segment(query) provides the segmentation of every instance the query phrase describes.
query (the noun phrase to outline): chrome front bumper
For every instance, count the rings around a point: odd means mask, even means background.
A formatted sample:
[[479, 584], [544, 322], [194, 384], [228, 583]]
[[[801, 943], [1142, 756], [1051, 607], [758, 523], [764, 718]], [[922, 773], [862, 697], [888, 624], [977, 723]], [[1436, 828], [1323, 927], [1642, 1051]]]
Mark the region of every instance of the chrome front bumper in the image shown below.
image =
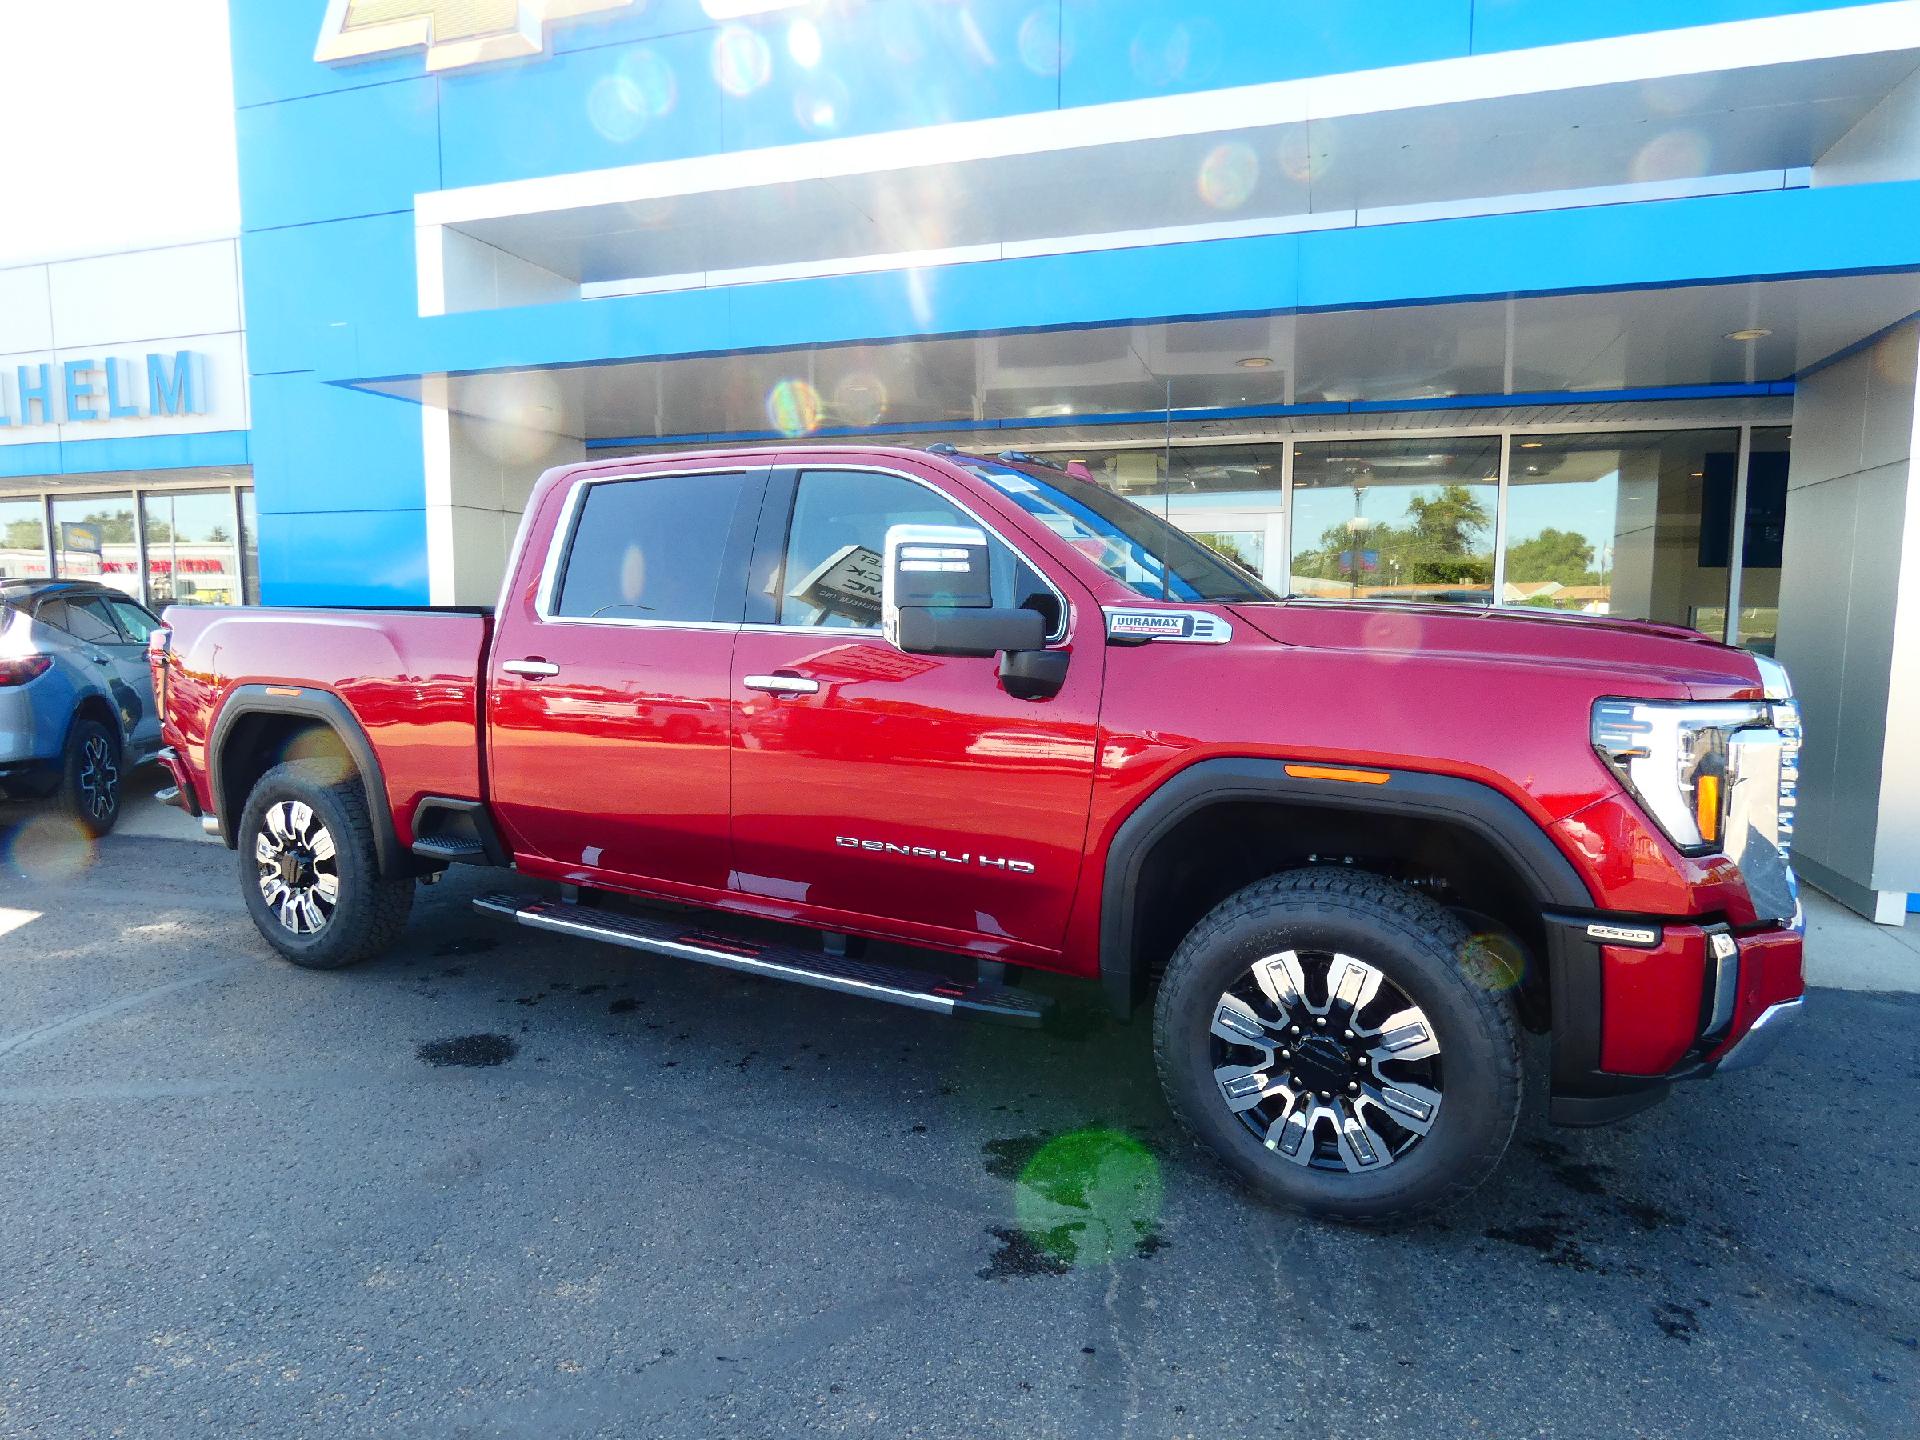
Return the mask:
[[1776, 1003], [1761, 1012], [1747, 1032], [1722, 1056], [1714, 1068], [1717, 1074], [1748, 1068], [1761, 1063], [1769, 1056], [1783, 1035], [1800, 1016], [1804, 1005], [1804, 996]]

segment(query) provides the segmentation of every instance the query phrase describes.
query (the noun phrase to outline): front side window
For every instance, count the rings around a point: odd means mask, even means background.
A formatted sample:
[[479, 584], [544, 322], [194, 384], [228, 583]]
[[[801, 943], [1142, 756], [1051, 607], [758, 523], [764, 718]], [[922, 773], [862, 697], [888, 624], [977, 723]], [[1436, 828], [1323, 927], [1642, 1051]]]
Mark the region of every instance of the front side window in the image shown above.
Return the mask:
[[129, 642], [144, 645], [154, 629], [158, 628], [159, 622], [152, 614], [139, 605], [129, 601], [114, 600], [107, 603]]
[[[874, 472], [821, 470], [802, 472], [798, 481], [782, 571], [773, 581], [780, 625], [873, 629], [880, 627], [885, 535], [892, 526], [905, 524], [977, 527], [978, 523], [936, 490], [901, 476]], [[1059, 630], [1062, 620], [1058, 599], [1044, 581], [1006, 546], [989, 535], [994, 604], [1037, 609], [1048, 618], [1050, 630]]]
[[746, 477], [738, 473], [673, 475], [593, 483], [587, 487], [560, 576], [554, 612], [557, 617], [692, 623], [739, 619], [736, 591], [724, 606], [721, 593], [729, 538]]

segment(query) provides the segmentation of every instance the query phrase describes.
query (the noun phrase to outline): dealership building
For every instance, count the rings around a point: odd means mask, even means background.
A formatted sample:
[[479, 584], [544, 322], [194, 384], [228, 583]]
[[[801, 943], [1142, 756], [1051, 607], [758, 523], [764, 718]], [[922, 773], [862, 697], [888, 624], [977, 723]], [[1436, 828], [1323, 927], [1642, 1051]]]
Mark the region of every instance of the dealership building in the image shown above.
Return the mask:
[[1896, 922], [1920, 880], [1920, 695], [1920, 505], [1913, 478], [1920, 316], [1920, 5], [1737, 0], [1574, 6], [1555, 0], [1220, 0], [231, 0], [242, 232], [233, 242], [0, 271], [0, 564], [109, 575], [153, 599], [385, 604], [491, 602], [531, 483], [552, 463], [670, 447], [868, 437], [1070, 457], [1289, 592], [1654, 618], [1776, 655], [1794, 675], [1807, 715], [1797, 856], [1807, 878], [1865, 913]]

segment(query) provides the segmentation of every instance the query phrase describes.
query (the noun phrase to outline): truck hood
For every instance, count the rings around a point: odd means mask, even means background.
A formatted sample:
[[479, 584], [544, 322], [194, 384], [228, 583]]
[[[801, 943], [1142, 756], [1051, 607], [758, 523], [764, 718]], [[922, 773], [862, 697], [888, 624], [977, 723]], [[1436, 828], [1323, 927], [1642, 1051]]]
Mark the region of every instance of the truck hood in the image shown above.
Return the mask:
[[1285, 645], [1483, 659], [1495, 663], [1574, 668], [1601, 679], [1605, 692], [1656, 698], [1716, 700], [1759, 697], [1764, 683], [1754, 656], [1681, 627], [1628, 620], [1522, 609], [1352, 601], [1289, 600], [1232, 606], [1231, 612], [1268, 639]]

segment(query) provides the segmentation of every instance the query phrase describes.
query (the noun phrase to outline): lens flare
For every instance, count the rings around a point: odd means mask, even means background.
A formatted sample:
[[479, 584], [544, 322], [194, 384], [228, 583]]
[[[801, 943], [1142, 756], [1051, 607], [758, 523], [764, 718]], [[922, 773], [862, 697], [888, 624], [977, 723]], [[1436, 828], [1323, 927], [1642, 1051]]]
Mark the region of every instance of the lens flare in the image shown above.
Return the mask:
[[846, 375], [835, 384], [832, 391], [832, 407], [835, 414], [842, 422], [855, 427], [869, 427], [880, 423], [887, 413], [889, 398], [885, 384], [876, 374], [857, 370]]
[[711, 64], [715, 80], [726, 93], [737, 98], [742, 98], [762, 88], [772, 76], [772, 57], [770, 48], [758, 32], [743, 25], [724, 26], [714, 37]]
[[662, 118], [673, 109], [677, 99], [677, 78], [671, 63], [657, 52], [650, 49], [642, 49], [623, 56], [616, 71], [637, 89], [643, 113], [650, 119]]
[[1682, 128], [1665, 132], [1642, 146], [1631, 163], [1630, 174], [1636, 182], [1662, 181], [1707, 174], [1711, 156], [1709, 143], [1697, 132]]
[[1022, 63], [1035, 75], [1050, 76], [1060, 73], [1066, 57], [1064, 38], [1061, 32], [1062, 18], [1056, 10], [1036, 9], [1027, 15], [1019, 28], [1017, 46]]
[[1247, 201], [1257, 184], [1259, 173], [1259, 158], [1250, 146], [1238, 141], [1221, 144], [1210, 150], [1201, 163], [1196, 185], [1199, 196], [1210, 207], [1221, 210], [1237, 209]]
[[1192, 35], [1186, 24], [1161, 22], [1147, 25], [1137, 32], [1129, 48], [1129, 57], [1136, 77], [1152, 88], [1164, 88], [1186, 75], [1192, 59]]
[[820, 62], [823, 52], [822, 40], [817, 26], [810, 20], [802, 18], [794, 21], [787, 30], [786, 42], [789, 55], [797, 65], [805, 69], [812, 69]]
[[849, 101], [848, 89], [836, 76], [824, 73], [809, 78], [795, 90], [793, 104], [795, 117], [804, 129], [817, 134], [833, 132], [843, 123]]
[[1154, 1247], [1163, 1191], [1159, 1163], [1142, 1143], [1130, 1136], [1113, 1130], [1088, 1129], [1059, 1136], [1041, 1147], [1021, 1172], [1015, 1187], [1015, 1215], [1021, 1230], [1037, 1245], [1068, 1264], [1105, 1264]]
[[1462, 971], [1470, 980], [1487, 990], [1497, 993], [1510, 991], [1521, 983], [1526, 974], [1526, 955], [1510, 937], [1488, 932], [1473, 935], [1467, 943], [1460, 958]]
[[813, 385], [801, 378], [783, 378], [774, 385], [767, 396], [766, 413], [773, 428], [786, 437], [793, 438], [811, 433], [819, 427], [821, 416], [821, 400]]
[[650, 49], [625, 56], [613, 72], [598, 79], [588, 91], [587, 108], [590, 121], [602, 136], [619, 144], [636, 138], [650, 121], [668, 113], [675, 103], [677, 88], [672, 66]]
[[96, 840], [76, 821], [56, 814], [40, 814], [30, 818], [9, 836], [0, 836], [0, 860], [30, 881], [38, 883], [58, 883], [71, 880], [85, 873], [94, 863], [97, 852]]

